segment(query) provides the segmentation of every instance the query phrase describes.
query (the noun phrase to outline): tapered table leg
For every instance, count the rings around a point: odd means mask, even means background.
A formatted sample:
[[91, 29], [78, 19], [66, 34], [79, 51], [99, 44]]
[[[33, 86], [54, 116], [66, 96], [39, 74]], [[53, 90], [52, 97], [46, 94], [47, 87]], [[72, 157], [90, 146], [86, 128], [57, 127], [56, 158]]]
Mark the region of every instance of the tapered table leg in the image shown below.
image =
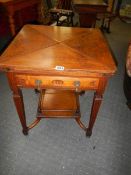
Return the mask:
[[92, 135], [92, 131], [97, 115], [97, 114], [99, 110], [102, 100], [102, 95], [100, 94], [95, 93], [94, 95], [92, 107], [90, 116], [89, 125], [86, 132], [86, 136], [90, 137]]
[[10, 87], [13, 92], [13, 97], [16, 108], [21, 124], [23, 129], [23, 133], [24, 135], [28, 135], [28, 128], [26, 122], [25, 110], [24, 109], [23, 97], [21, 89], [17, 86], [15, 75], [11, 72], [7, 73], [7, 74]]
[[97, 117], [98, 112], [103, 98], [103, 96], [105, 89], [107, 83], [108, 77], [101, 77], [101, 79], [100, 79], [98, 88], [94, 94], [94, 96], [92, 106], [90, 117], [89, 124], [86, 132], [86, 136], [89, 137], [92, 135], [92, 131], [95, 121]]

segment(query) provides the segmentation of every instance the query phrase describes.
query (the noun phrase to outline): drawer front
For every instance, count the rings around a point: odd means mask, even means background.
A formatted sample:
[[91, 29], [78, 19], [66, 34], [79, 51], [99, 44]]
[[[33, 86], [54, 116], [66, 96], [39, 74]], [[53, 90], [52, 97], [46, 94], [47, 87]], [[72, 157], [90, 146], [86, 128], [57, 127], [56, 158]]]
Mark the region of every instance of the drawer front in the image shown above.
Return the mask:
[[72, 77], [74, 78], [68, 77], [50, 76], [36, 76], [20, 75], [16, 75], [16, 79], [18, 87], [19, 86], [26, 87], [41, 88], [52, 88], [73, 89], [80, 90], [93, 89], [97, 89], [98, 87], [99, 82], [99, 78], [78, 78]]

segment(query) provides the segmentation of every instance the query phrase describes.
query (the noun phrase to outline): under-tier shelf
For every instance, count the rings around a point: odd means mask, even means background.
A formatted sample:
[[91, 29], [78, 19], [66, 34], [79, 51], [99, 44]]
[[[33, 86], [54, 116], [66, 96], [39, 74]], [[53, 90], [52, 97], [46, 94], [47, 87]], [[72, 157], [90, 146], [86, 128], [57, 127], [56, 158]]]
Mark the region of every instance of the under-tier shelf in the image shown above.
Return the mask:
[[54, 118], [75, 118], [80, 117], [79, 100], [79, 95], [75, 91], [61, 90], [56, 90], [51, 89], [47, 90], [42, 90], [40, 96], [38, 108], [38, 115], [39, 117]]

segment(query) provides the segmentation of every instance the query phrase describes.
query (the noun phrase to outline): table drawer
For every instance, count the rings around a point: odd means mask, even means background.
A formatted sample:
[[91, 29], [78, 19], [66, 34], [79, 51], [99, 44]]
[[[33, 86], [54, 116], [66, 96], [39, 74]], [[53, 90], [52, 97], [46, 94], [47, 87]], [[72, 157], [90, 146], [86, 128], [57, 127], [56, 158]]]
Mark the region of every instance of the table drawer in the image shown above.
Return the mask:
[[36, 76], [20, 75], [16, 75], [16, 79], [18, 87], [19, 86], [26, 87], [43, 88], [55, 88], [76, 89], [80, 90], [93, 89], [97, 89], [99, 83], [99, 79], [97, 78], [78, 78], [72, 77], [74, 78], [69, 77], [51, 76]]

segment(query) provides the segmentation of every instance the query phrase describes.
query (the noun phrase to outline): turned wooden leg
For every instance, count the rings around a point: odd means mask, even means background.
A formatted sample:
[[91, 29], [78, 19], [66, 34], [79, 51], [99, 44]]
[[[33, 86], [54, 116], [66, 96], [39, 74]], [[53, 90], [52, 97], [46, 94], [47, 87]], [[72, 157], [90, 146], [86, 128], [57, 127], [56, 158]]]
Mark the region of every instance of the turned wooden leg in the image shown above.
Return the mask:
[[19, 116], [20, 121], [23, 129], [23, 133], [24, 135], [28, 135], [28, 128], [26, 124], [26, 120], [24, 108], [23, 99], [22, 93], [20, 89], [19, 88], [18, 93], [15, 93], [14, 91], [13, 96], [14, 101], [17, 111], [17, 112]]
[[94, 95], [92, 107], [90, 116], [89, 125], [86, 132], [86, 136], [90, 137], [92, 135], [92, 131], [97, 115], [97, 114], [99, 110], [102, 100], [102, 95], [96, 92]]

